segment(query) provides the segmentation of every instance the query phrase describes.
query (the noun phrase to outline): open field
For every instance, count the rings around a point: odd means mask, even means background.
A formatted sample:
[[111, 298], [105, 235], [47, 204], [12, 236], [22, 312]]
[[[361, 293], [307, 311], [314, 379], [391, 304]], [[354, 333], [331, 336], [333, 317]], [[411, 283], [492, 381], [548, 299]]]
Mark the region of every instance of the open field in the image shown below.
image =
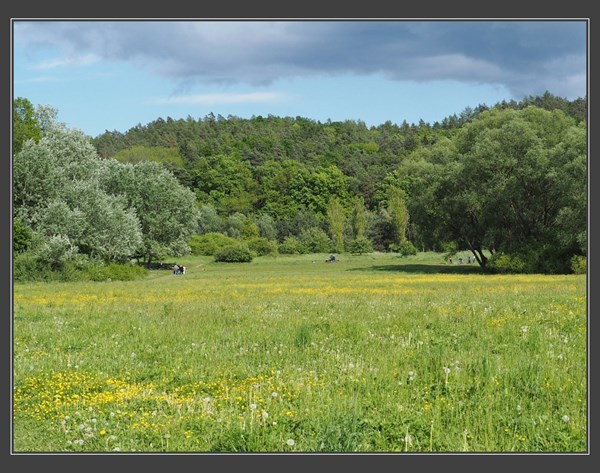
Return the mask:
[[475, 265], [445, 265], [441, 255], [425, 254], [404, 258], [393, 255], [376, 254], [359, 256], [342, 255], [338, 263], [324, 264], [327, 255], [261, 258], [245, 264], [214, 263], [212, 258], [190, 257], [180, 259], [188, 267], [187, 275], [175, 276], [169, 271], [154, 271], [143, 281], [14, 284], [13, 355], [13, 452], [177, 452], [587, 452], [587, 376], [586, 275], [480, 275]]

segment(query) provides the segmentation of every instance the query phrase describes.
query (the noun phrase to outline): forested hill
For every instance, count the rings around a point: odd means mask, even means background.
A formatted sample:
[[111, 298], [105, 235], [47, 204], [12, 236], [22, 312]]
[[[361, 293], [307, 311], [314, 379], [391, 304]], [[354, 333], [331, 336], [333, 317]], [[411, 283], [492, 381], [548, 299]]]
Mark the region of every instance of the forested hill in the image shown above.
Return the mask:
[[[112, 157], [124, 162], [149, 160], [161, 162], [174, 173], [181, 183], [195, 190], [200, 202], [210, 203], [226, 214], [234, 212], [251, 213], [261, 210], [265, 204], [264, 181], [281, 167], [312, 172], [320, 168], [333, 179], [340, 173], [348, 179], [349, 191], [353, 194], [362, 196], [368, 208], [374, 208], [378, 202], [376, 195], [379, 185], [388, 174], [397, 168], [406, 156], [420, 148], [428, 148], [445, 138], [453, 139], [458, 131], [490, 107], [480, 105], [474, 109], [469, 108], [432, 124], [421, 121], [417, 124], [387, 122], [369, 128], [363, 121], [320, 122], [300, 117], [257, 116], [249, 119], [208, 115], [200, 119], [157, 119], [145, 125], [138, 125], [125, 132], [107, 131], [92, 140], [100, 156], [106, 158]], [[523, 109], [531, 105], [548, 110], [560, 110], [580, 123], [587, 118], [587, 101], [582, 98], [571, 101], [546, 93], [542, 96], [528, 97], [521, 101], [499, 102], [492, 109]]]
[[[396, 124], [389, 122], [368, 128], [362, 121], [320, 122], [300, 117], [255, 117], [248, 119], [208, 115], [202, 119], [159, 119], [123, 133], [107, 132], [94, 139], [48, 120], [47, 108], [35, 109], [27, 99], [15, 99], [13, 209], [19, 224], [36, 236], [37, 248], [58, 248], [62, 256], [78, 252], [108, 261], [139, 257], [148, 262], [191, 250], [191, 237], [214, 233], [252, 243], [254, 237], [281, 253], [394, 251], [406, 254], [418, 250], [471, 251], [482, 268], [488, 268], [488, 256], [493, 270], [553, 273], [575, 271], [587, 253], [587, 112], [585, 99], [569, 101], [549, 95], [465, 110], [438, 123]], [[23, 243], [21, 251], [34, 251]]]

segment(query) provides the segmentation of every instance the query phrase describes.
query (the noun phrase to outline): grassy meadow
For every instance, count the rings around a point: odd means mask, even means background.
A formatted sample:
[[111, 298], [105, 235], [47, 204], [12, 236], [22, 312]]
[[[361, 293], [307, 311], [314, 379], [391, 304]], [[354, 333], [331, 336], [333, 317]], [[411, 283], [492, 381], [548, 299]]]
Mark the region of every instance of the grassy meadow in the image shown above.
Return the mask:
[[481, 275], [475, 265], [446, 264], [440, 254], [424, 253], [407, 258], [389, 254], [341, 255], [337, 263], [325, 264], [326, 255], [260, 257], [249, 263], [217, 263], [207, 257], [187, 257], [176, 260], [188, 266], [186, 275], [176, 276], [170, 271], [153, 271], [144, 280], [121, 282], [15, 283], [13, 302], [13, 452], [587, 452], [587, 372], [586, 275]]

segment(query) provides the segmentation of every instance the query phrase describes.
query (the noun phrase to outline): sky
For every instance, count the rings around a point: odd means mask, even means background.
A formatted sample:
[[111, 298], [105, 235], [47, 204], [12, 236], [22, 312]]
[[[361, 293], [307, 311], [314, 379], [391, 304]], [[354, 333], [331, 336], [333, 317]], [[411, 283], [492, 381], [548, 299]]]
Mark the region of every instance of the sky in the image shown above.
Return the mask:
[[587, 95], [587, 21], [571, 20], [424, 21], [384, 20], [201, 21], [95, 20], [34, 21], [14, 20], [12, 24], [13, 97], [24, 97], [36, 105], [49, 105], [58, 110], [58, 120], [93, 137], [108, 131], [124, 131], [160, 118], [203, 118], [210, 114], [246, 118], [271, 115], [308, 118], [319, 121], [360, 120], [373, 127], [386, 122], [433, 123], [472, 107], [549, 93], [571, 100]]

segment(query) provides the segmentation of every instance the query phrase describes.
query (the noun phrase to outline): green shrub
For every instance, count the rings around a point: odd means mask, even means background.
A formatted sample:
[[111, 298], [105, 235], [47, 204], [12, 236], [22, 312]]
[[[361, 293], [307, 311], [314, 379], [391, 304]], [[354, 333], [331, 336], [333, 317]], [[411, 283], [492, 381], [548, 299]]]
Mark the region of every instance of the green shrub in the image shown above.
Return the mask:
[[299, 240], [306, 249], [306, 253], [324, 253], [332, 251], [332, 242], [328, 235], [320, 228], [316, 227], [311, 227], [302, 231]]
[[297, 237], [293, 236], [287, 236], [284, 240], [279, 246], [278, 251], [282, 254], [304, 254], [309, 253], [307, 249], [300, 241]]
[[19, 219], [15, 219], [13, 223], [13, 249], [15, 253], [20, 253], [27, 250], [31, 244], [32, 238], [32, 232], [30, 228], [22, 223]]
[[85, 272], [92, 281], [109, 281], [113, 280], [128, 281], [144, 278], [148, 274], [148, 270], [142, 266], [131, 264], [110, 263], [106, 265], [89, 265], [85, 270]]
[[347, 247], [349, 252], [355, 255], [359, 255], [373, 252], [373, 247], [372, 243], [368, 238], [364, 237], [359, 237], [349, 242]]
[[417, 250], [413, 243], [407, 240], [406, 240], [399, 244], [393, 244], [389, 247], [391, 251], [399, 253], [403, 256], [415, 255], [417, 254]]
[[584, 256], [578, 255], [571, 257], [571, 268], [574, 274], [586, 274], [587, 272], [587, 258]]
[[241, 243], [237, 243], [232, 245], [222, 248], [216, 252], [214, 256], [216, 261], [221, 262], [252, 262], [253, 256], [250, 250], [246, 244]]
[[521, 256], [515, 255], [510, 255], [499, 252], [494, 254], [488, 259], [486, 267], [490, 272], [499, 273], [522, 273], [527, 272], [527, 265]]
[[237, 240], [221, 233], [214, 233], [213, 232], [200, 235], [196, 235], [192, 236], [188, 243], [191, 249], [192, 254], [197, 255], [213, 256], [216, 252], [225, 247], [237, 243]]
[[26, 281], [43, 280], [47, 278], [46, 272], [49, 270], [43, 266], [31, 251], [24, 252], [15, 254], [13, 264], [13, 277], [15, 281]]
[[270, 241], [266, 238], [260, 237], [256, 237], [246, 241], [248, 248], [258, 256], [271, 255], [277, 254], [277, 246], [274, 242]]

